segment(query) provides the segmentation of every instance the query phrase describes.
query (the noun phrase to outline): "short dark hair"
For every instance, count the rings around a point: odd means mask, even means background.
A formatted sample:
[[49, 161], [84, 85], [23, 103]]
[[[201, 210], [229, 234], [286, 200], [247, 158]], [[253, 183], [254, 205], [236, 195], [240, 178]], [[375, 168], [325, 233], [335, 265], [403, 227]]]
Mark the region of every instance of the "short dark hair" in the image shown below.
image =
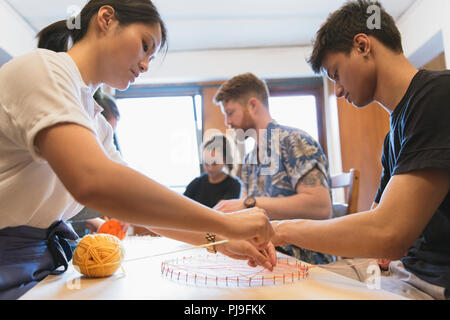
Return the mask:
[[264, 104], [268, 107], [269, 103], [269, 91], [267, 86], [265, 82], [257, 77], [251, 73], [244, 73], [236, 76], [225, 82], [219, 89], [214, 98], [214, 101], [218, 106], [221, 102], [226, 103], [231, 100], [235, 100], [243, 103], [247, 102], [251, 95], [255, 95]]
[[83, 38], [86, 34], [92, 17], [98, 13], [99, 9], [103, 6], [108, 5], [114, 8], [117, 20], [121, 26], [126, 26], [135, 23], [144, 23], [150, 25], [160, 25], [162, 37], [161, 42], [161, 48], [167, 49], [167, 30], [163, 21], [157, 9], [154, 5], [151, 0], [90, 0], [84, 7], [79, 15], [81, 24], [80, 29], [75, 28], [69, 29], [67, 25], [67, 20], [62, 20], [49, 25], [38, 33], [38, 48], [42, 48], [52, 50], [58, 52], [64, 52], [68, 50], [68, 41], [70, 36], [74, 44]]
[[[374, 37], [384, 45], [397, 53], [403, 53], [400, 33], [395, 24], [393, 17], [386, 12], [380, 2], [367, 0], [348, 1], [338, 10], [330, 14], [328, 18], [318, 31], [313, 46], [313, 51], [308, 61], [315, 73], [320, 73], [322, 68], [322, 63], [325, 55], [329, 52], [341, 52], [349, 54], [353, 46], [354, 36], [361, 33]], [[369, 28], [368, 21], [371, 15], [368, 11], [368, 8], [374, 5], [380, 9], [380, 28]]]
[[234, 166], [233, 161], [231, 146], [227, 138], [223, 135], [218, 134], [213, 136], [208, 140], [208, 141], [204, 143], [203, 147], [203, 151], [214, 151], [218, 150], [222, 155], [223, 159], [223, 163], [227, 166], [229, 172], [231, 172]]

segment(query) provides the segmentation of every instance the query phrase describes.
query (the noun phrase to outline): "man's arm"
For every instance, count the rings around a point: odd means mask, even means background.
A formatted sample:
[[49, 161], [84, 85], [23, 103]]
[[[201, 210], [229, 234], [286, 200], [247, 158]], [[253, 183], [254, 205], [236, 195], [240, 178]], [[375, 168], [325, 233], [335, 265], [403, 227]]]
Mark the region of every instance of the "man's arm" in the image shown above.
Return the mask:
[[306, 219], [321, 220], [330, 218], [332, 207], [330, 193], [328, 187], [327, 179], [318, 168], [312, 170], [300, 179], [297, 184], [296, 189], [297, 194], [291, 196], [279, 198], [268, 198], [260, 197], [256, 198], [256, 203], [258, 207], [263, 208], [271, 219], [285, 220], [290, 219]]
[[[330, 195], [328, 187], [327, 179], [319, 169], [315, 168], [298, 180], [296, 188], [297, 194], [291, 196], [278, 198], [270, 197], [256, 197], [256, 206], [265, 210], [269, 218], [278, 220], [297, 219], [306, 219], [321, 220], [330, 218], [332, 208]], [[231, 212], [245, 208], [243, 199], [238, 200], [221, 201], [214, 209], [224, 212]]]
[[340, 256], [384, 258], [395, 260], [401, 258], [407, 250], [421, 234], [450, 189], [450, 174], [448, 170], [424, 169], [404, 174], [394, 175], [389, 182], [378, 205], [373, 210], [324, 221], [301, 220], [293, 221], [279, 221], [273, 223], [277, 234], [272, 240], [276, 246], [285, 243], [292, 243], [304, 248]]
[[[378, 258], [378, 264], [381, 269], [381, 270], [386, 271], [390, 268], [389, 267], [391, 260], [389, 259], [382, 258]], [[373, 202], [372, 207], [371, 205], [371, 210], [374, 210], [378, 205], [378, 203], [377, 202]]]

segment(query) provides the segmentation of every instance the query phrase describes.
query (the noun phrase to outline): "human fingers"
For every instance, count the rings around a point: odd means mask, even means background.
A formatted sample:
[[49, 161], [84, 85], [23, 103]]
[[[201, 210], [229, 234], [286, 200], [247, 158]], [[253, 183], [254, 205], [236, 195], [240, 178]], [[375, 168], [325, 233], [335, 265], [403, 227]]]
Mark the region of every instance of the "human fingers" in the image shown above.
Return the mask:
[[257, 264], [254, 260], [250, 259], [248, 261], [248, 265], [251, 267], [257, 267]]
[[276, 266], [277, 262], [277, 257], [275, 248], [272, 242], [269, 242], [267, 246], [261, 250], [266, 257], [267, 257], [272, 265], [272, 266]]
[[241, 260], [245, 260], [254, 261], [251, 265], [255, 266], [260, 265], [268, 269], [272, 269], [272, 264], [268, 256], [265, 255], [264, 252], [260, 251], [253, 245], [247, 241], [231, 241], [224, 244], [222, 248], [218, 248], [222, 253], [232, 258]]
[[247, 254], [249, 258], [249, 265], [254, 266], [260, 265], [269, 270], [272, 271], [274, 266], [269, 256], [266, 252], [262, 250], [258, 250], [257, 248], [253, 246], [249, 246], [248, 248], [248, 252]]

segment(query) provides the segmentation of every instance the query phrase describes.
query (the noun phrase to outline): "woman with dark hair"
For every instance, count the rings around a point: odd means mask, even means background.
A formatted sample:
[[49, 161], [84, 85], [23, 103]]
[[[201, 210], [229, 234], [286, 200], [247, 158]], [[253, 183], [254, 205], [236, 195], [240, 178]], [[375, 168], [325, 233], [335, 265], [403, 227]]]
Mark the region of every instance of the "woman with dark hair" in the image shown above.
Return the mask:
[[184, 195], [202, 204], [212, 208], [221, 200], [235, 199], [240, 197], [241, 186], [239, 180], [230, 175], [233, 168], [233, 159], [231, 155], [231, 147], [226, 137], [222, 135], [215, 135], [203, 145], [203, 165], [205, 172], [200, 176], [194, 179], [187, 187]]
[[39, 49], [10, 61], [0, 69], [0, 184], [0, 256], [0, 299], [16, 299], [49, 274], [65, 272], [72, 255], [66, 239], [76, 239], [76, 234], [64, 223], [86, 206], [121, 221], [158, 228], [160, 234], [194, 244], [223, 239], [236, 239], [217, 247], [221, 252], [271, 267], [274, 262], [274, 254], [270, 262], [259, 250], [267, 245], [274, 231], [261, 208], [233, 215], [224, 215], [177, 194], [124, 165], [113, 143], [113, 133], [93, 99], [93, 94], [102, 83], [123, 91], [142, 73], [147, 71], [149, 63], [167, 42], [166, 29], [158, 11], [150, 0], [90, 0], [76, 19], [80, 22], [76, 29], [68, 28], [69, 22], [60, 21], [39, 32]]

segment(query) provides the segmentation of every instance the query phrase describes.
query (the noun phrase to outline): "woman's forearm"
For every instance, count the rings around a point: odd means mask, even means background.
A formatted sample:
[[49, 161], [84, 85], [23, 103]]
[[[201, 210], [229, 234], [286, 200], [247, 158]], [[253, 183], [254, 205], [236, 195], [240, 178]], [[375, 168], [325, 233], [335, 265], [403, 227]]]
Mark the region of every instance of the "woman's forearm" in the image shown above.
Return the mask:
[[216, 233], [229, 231], [223, 229], [226, 224], [224, 216], [219, 213], [174, 192], [133, 170], [118, 164], [111, 162], [96, 174], [102, 177], [96, 178], [92, 177], [97, 181], [86, 199], [84, 204], [96, 210], [107, 213], [109, 216], [138, 225], [147, 225], [157, 227]]
[[205, 244], [206, 242], [205, 233], [199, 232], [194, 232], [177, 230], [163, 229], [161, 228], [147, 227], [149, 230], [159, 235], [170, 238], [176, 240], [192, 244], [193, 245], [198, 245]]
[[250, 240], [259, 246], [266, 245], [273, 234], [273, 229], [263, 211], [256, 208], [240, 214], [225, 216], [172, 191], [143, 175], [127, 167], [110, 160], [99, 145], [97, 139], [93, 133], [87, 129], [78, 125], [62, 124], [41, 131], [36, 138], [36, 144], [41, 153], [65, 187], [75, 200], [88, 207], [122, 221], [138, 225], [146, 225], [170, 229], [210, 232], [223, 235], [227, 238], [239, 240]]

